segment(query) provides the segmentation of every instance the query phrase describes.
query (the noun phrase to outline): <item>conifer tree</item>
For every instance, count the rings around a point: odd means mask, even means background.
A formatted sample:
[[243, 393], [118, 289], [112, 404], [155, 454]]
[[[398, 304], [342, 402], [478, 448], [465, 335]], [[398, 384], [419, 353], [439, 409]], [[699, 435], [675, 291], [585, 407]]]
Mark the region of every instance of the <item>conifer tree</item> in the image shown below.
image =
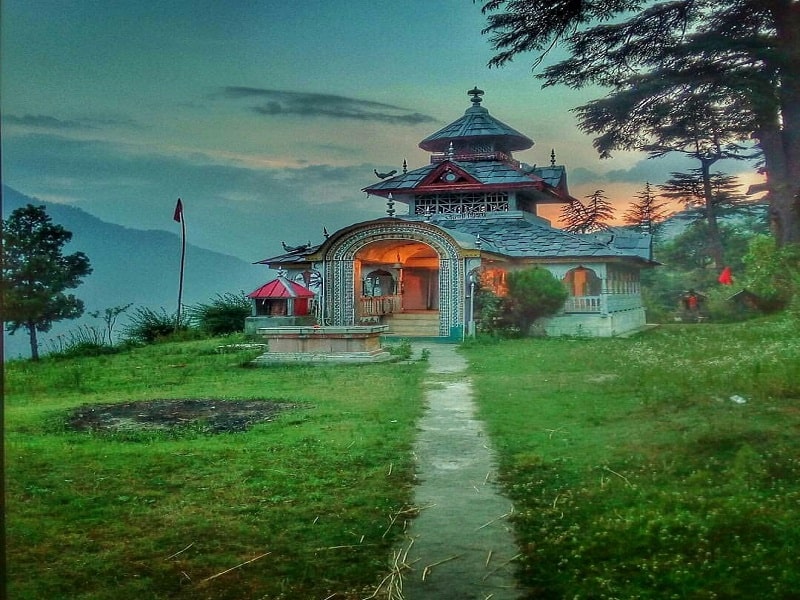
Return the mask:
[[635, 226], [651, 234], [657, 233], [660, 224], [669, 216], [668, 203], [658, 201], [658, 197], [653, 191], [650, 183], [646, 182], [644, 189], [636, 194], [637, 201], [631, 204], [630, 208], [623, 214], [623, 221], [627, 224]]
[[703, 216], [707, 226], [707, 231], [710, 253], [717, 268], [722, 269], [726, 265], [719, 226], [718, 218], [722, 213], [734, 210], [743, 203], [745, 199], [738, 191], [739, 186], [737, 178], [720, 172], [712, 174], [703, 169], [695, 169], [688, 173], [673, 172], [671, 179], [659, 187], [663, 192], [661, 196], [683, 202], [687, 208], [701, 207]]
[[23, 327], [29, 333], [32, 360], [39, 360], [37, 332], [48, 332], [56, 321], [81, 317], [84, 310], [83, 302], [71, 294], [66, 294], [65, 290], [77, 287], [92, 270], [88, 257], [80, 251], [66, 256], [62, 254], [63, 246], [71, 240], [73, 234], [61, 226], [54, 224], [42, 205], [38, 207], [29, 204], [12, 212], [8, 219], [4, 221], [2, 234], [3, 250], [2, 278], [0, 285], [3, 318], [11, 334]]
[[572, 233], [589, 233], [608, 228], [608, 223], [614, 216], [614, 208], [608, 200], [604, 190], [597, 190], [585, 197], [589, 200], [585, 204], [578, 199], [574, 199], [563, 207], [559, 219], [565, 225], [564, 229]]
[[610, 89], [605, 98], [577, 109], [584, 130], [599, 134], [594, 143], [603, 156], [615, 149], [681, 149], [681, 136], [688, 144], [695, 135], [698, 157], [720, 158], [721, 152], [747, 153], [750, 140], [756, 140], [763, 157], [768, 186], [772, 227], [779, 244], [800, 244], [800, 38], [800, 2], [755, 0], [591, 0], [584, 2], [553, 2], [549, 0], [490, 0], [482, 6], [489, 19], [486, 29], [497, 52], [489, 65], [498, 66], [529, 50], [537, 53], [536, 66], [555, 45], [565, 47], [570, 57], [544, 69], [539, 75], [547, 86], [559, 84], [577, 88], [595, 84]]

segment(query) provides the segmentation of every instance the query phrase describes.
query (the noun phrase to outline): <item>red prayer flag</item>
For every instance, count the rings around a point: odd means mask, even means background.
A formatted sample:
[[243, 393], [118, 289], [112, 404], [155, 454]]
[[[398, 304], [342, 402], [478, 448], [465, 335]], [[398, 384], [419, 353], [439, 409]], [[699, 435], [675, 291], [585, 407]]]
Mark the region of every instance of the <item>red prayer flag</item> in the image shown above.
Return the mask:
[[182, 222], [183, 214], [183, 207], [181, 199], [179, 198], [176, 205], [173, 218], [177, 222]]
[[719, 283], [723, 285], [732, 285], [733, 281], [730, 267], [725, 267], [718, 278]]

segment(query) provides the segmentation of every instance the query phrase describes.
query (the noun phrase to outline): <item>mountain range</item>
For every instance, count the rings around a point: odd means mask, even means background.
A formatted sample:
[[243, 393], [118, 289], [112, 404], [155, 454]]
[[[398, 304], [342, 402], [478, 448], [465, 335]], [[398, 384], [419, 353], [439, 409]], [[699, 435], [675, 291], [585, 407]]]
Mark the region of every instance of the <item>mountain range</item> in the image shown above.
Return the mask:
[[[162, 308], [171, 314], [176, 311], [179, 282], [181, 242], [180, 234], [157, 230], [136, 230], [103, 221], [78, 208], [32, 198], [4, 185], [2, 189], [2, 215], [6, 220], [13, 210], [31, 204], [44, 207], [54, 223], [61, 225], [74, 235], [64, 249], [65, 254], [82, 251], [89, 257], [93, 271], [73, 293], [84, 302], [86, 313], [132, 304], [131, 311], [140, 306], [158, 310]], [[207, 302], [221, 293], [251, 292], [273, 276], [264, 266], [251, 264], [238, 258], [198, 247], [187, 242], [185, 265], [183, 304], [190, 305]], [[40, 352], [45, 353], [57, 337], [86, 325], [102, 328], [103, 322], [85, 315], [80, 319], [56, 323], [50, 333], [39, 334]], [[27, 330], [21, 329], [11, 336], [4, 331], [5, 359], [31, 356]], [[118, 320], [123, 327], [126, 320], [124, 312]], [[187, 241], [191, 243], [191, 232], [187, 232]], [[179, 231], [179, 224], [170, 222]], [[259, 248], [253, 251], [258, 256]]]

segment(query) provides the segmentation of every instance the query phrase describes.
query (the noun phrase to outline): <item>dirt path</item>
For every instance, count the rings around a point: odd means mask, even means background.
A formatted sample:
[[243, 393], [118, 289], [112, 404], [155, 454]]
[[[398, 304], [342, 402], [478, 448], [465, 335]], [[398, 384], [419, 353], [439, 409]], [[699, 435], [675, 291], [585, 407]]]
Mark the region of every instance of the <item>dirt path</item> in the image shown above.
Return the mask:
[[419, 425], [420, 431], [415, 448], [418, 466], [418, 483], [415, 493], [415, 505], [422, 509], [407, 532], [413, 540], [406, 562], [413, 569], [404, 576], [403, 593], [407, 600], [449, 599], [516, 600], [521, 596], [512, 576], [517, 551], [507, 518], [512, 506], [493, 483], [495, 472], [493, 456], [481, 422], [477, 420], [470, 382], [465, 373], [467, 364], [452, 345], [431, 344], [424, 346], [430, 352], [426, 399], [428, 407]]

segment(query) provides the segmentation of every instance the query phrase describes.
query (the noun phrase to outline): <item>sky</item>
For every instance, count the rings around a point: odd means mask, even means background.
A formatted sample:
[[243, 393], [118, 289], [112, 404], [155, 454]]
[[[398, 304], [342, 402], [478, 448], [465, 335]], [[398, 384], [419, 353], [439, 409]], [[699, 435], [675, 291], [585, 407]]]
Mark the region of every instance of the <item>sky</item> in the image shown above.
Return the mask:
[[[476, 86], [486, 91], [483, 104], [495, 117], [535, 140], [534, 148], [514, 155], [528, 164], [549, 164], [552, 148], [558, 163], [566, 165], [570, 192], [579, 199], [601, 188], [622, 214], [647, 181], [661, 184], [672, 172], [693, 167], [674, 156], [650, 161], [643, 154], [623, 153], [602, 161], [569, 110], [603, 94], [599, 89], [543, 88], [530, 69], [535, 55], [519, 57], [507, 67], [488, 69], [493, 48], [480, 30], [487, 24], [478, 3], [467, 0], [309, 0], [301, 3], [270, 0], [142, 0], [4, 0], [0, 5], [0, 98], [2, 109], [2, 183], [41, 200], [74, 205], [104, 220], [133, 228], [180, 231], [172, 219], [176, 199], [182, 197], [188, 242], [252, 262], [280, 253], [282, 240], [291, 245], [322, 241], [322, 231], [386, 215], [385, 201], [360, 191], [377, 180], [372, 171], [422, 167], [430, 157], [416, 145], [430, 134], [460, 117], [470, 104], [466, 91]], [[557, 211], [544, 215], [556, 221]]]

